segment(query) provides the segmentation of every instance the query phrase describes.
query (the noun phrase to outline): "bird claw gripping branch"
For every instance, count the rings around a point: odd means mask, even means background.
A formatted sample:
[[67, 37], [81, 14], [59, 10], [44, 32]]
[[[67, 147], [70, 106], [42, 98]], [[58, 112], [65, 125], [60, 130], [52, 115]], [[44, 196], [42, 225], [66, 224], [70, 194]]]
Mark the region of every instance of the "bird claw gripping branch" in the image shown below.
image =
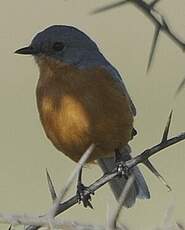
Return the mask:
[[[90, 201], [92, 200], [91, 198], [91, 194], [94, 195], [94, 193], [93, 193], [90, 191], [89, 191], [88, 187], [85, 186], [81, 183], [80, 182], [77, 186], [78, 204], [79, 202], [80, 204], [82, 200], [84, 207], [91, 207], [89, 208], [93, 209], [93, 207]], [[87, 191], [87, 195], [86, 193]]]

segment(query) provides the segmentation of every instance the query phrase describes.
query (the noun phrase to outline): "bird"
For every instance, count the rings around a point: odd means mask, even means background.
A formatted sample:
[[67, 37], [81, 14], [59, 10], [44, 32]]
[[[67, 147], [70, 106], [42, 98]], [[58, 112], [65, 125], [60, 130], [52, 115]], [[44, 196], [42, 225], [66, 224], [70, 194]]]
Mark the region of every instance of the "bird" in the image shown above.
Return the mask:
[[[37, 105], [41, 122], [46, 135], [56, 148], [77, 163], [87, 148], [93, 143], [95, 147], [92, 153], [88, 159], [87, 163], [98, 163], [104, 173], [109, 172], [114, 169], [117, 161], [124, 162], [131, 159], [131, 149], [128, 143], [133, 139], [137, 132], [133, 125], [134, 119], [136, 115], [136, 108], [127, 90], [123, 79], [118, 71], [104, 56], [95, 42], [85, 33], [75, 27], [67, 25], [52, 25], [35, 35], [29, 45], [14, 52], [17, 54], [28, 55], [32, 55], [38, 66], [40, 72], [36, 90]], [[130, 188], [123, 205], [128, 208], [133, 206], [137, 198], [146, 199], [150, 199], [150, 192], [143, 176], [138, 167], [134, 167], [130, 172], [134, 177], [134, 182]], [[120, 178], [115, 178], [110, 181], [110, 187], [118, 201], [128, 178], [122, 177]], [[91, 206], [89, 202], [84, 200], [84, 206]], [[83, 185], [80, 178], [79, 183]], [[85, 186], [80, 188], [85, 189]]]

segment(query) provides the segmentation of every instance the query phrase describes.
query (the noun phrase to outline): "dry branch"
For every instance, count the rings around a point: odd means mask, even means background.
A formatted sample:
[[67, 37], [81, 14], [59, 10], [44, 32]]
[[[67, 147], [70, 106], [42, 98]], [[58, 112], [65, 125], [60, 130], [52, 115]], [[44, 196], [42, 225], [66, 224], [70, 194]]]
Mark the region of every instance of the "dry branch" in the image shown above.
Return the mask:
[[103, 11], [109, 10], [116, 7], [119, 7], [126, 4], [127, 3], [131, 3], [133, 4], [139, 9], [148, 17], [155, 27], [155, 31], [151, 48], [147, 67], [147, 71], [150, 69], [151, 65], [154, 55], [156, 47], [160, 32], [162, 31], [177, 45], [184, 51], [185, 49], [185, 42], [180, 39], [174, 32], [170, 27], [168, 23], [166, 18], [158, 12], [155, 8], [156, 4], [161, 0], [154, 0], [150, 3], [146, 3], [145, 1], [141, 0], [123, 0], [97, 9], [92, 12], [93, 14], [96, 13], [105, 12]]
[[[185, 140], [185, 132], [169, 139], [168, 138], [169, 128], [171, 123], [172, 113], [173, 112], [171, 112], [164, 130], [163, 135], [162, 141], [158, 144], [148, 149], [147, 149], [137, 156], [123, 163], [123, 169], [121, 173], [123, 177], [130, 169], [141, 163], [148, 167], [158, 178], [163, 180], [163, 179], [154, 167], [149, 160], [150, 157], [162, 150], [183, 140]], [[95, 192], [96, 191], [105, 184], [107, 183], [115, 177], [120, 176], [120, 170], [119, 173], [116, 167], [112, 172], [105, 174], [100, 178], [90, 185], [85, 192], [85, 195], [89, 195]], [[78, 197], [79, 196], [75, 195], [64, 202], [59, 204], [56, 211], [55, 215], [58, 215], [65, 211], [73, 206], [78, 203]], [[30, 226], [25, 230], [35, 230], [39, 228], [39, 226]], [[170, 188], [164, 180], [163, 182], [168, 188]], [[52, 185], [53, 189], [55, 188]]]
[[[67, 229], [81, 229], [96, 229], [91, 225], [79, 225], [75, 222], [73, 223], [65, 221], [59, 221], [54, 219], [49, 216], [48, 219], [48, 214], [40, 216], [35, 216], [33, 217], [29, 215], [6, 214], [0, 213], [0, 223], [9, 223], [13, 225], [30, 225], [25, 228], [27, 230], [36, 230], [43, 226], [52, 226], [56, 228], [63, 226], [64, 227], [68, 227]], [[149, 158], [158, 152], [185, 139], [185, 131], [183, 133], [171, 138], [166, 140], [167, 141], [162, 141], [158, 144], [144, 151], [140, 154], [132, 159], [127, 161], [123, 164], [123, 168], [122, 175], [124, 175], [126, 171], [130, 170], [132, 168], [141, 163], [145, 164], [148, 159]], [[120, 171], [119, 173], [116, 168], [113, 171], [104, 175], [89, 186], [85, 192], [85, 196], [89, 194], [96, 191], [105, 184], [107, 183], [115, 177], [120, 176]], [[55, 215], [58, 215], [65, 211], [73, 206], [78, 203], [78, 197], [79, 196], [75, 195], [64, 202], [59, 204], [55, 213]], [[53, 191], [54, 189], [51, 180], [50, 175], [49, 177], [50, 183], [49, 183]], [[99, 225], [97, 229], [103, 229], [105, 228]], [[165, 128], [165, 133], [167, 128]], [[168, 122], [169, 125], [169, 119]]]
[[[60, 203], [75, 177], [83, 165], [90, 155], [93, 150], [95, 146], [92, 144], [84, 154], [80, 160], [77, 166], [69, 178], [66, 184], [57, 197], [55, 190], [48, 171], [47, 172], [47, 176], [49, 188], [53, 201], [54, 201], [53, 205], [45, 215], [33, 217], [25, 215], [16, 215], [6, 214], [0, 213], [0, 222], [5, 223], [9, 223], [13, 225], [18, 225], [16, 224], [25, 225], [29, 225], [24, 229], [29, 230], [36, 230], [43, 226], [48, 226], [52, 228], [57, 228], [62, 225], [66, 224], [71, 225], [66, 229], [74, 229], [70, 222], [62, 221], [57, 221], [54, 217], [60, 214], [73, 206], [79, 202], [79, 198], [77, 194], [62, 203]], [[148, 167], [149, 170], [153, 173], [170, 189], [169, 185], [165, 181], [163, 178], [150, 162], [149, 159], [151, 157], [162, 150], [179, 142], [185, 140], [185, 132], [182, 133], [174, 137], [168, 139], [169, 130], [172, 118], [172, 111], [169, 116], [163, 133], [161, 142], [154, 146], [145, 150], [140, 154], [133, 158], [125, 162], [122, 162], [122, 170], [120, 170], [116, 167], [110, 172], [105, 174], [93, 183], [84, 191], [84, 195], [87, 196], [92, 194], [105, 184], [114, 178], [119, 176], [124, 176], [128, 177], [128, 174], [131, 169], [141, 163]], [[116, 223], [121, 209], [121, 204], [133, 179], [132, 176], [122, 194], [120, 202], [114, 216], [113, 215], [112, 220], [109, 225], [109, 228], [113, 228], [116, 227]], [[84, 229], [82, 224], [80, 229]], [[87, 228], [87, 225], [85, 229], [94, 229], [92, 228]], [[99, 229], [105, 229], [100, 227]], [[77, 226], [74, 228], [78, 229]]]
[[[78, 230], [105, 230], [104, 226], [98, 225], [82, 224], [75, 221], [66, 221], [53, 219], [52, 221], [47, 219], [45, 215], [45, 217], [34, 216], [23, 214], [4, 213], [0, 213], [0, 222], [3, 223], [7, 223], [12, 225], [13, 226], [21, 225], [26, 226], [30, 224], [31, 225], [35, 225], [45, 227], [50, 227], [50, 224], [52, 224], [53, 228], [58, 229]], [[37, 228], [29, 227], [25, 227], [25, 229], [39, 229]], [[12, 227], [8, 228], [11, 229], [12, 229]]]
[[[86, 151], [81, 158], [76, 167], [75, 170], [74, 170], [66, 183], [66, 184], [55, 199], [53, 205], [49, 210], [47, 216], [52, 219], [55, 215], [61, 202], [68, 190], [69, 190], [70, 186], [74, 180], [85, 163], [94, 149], [96, 145], [92, 144], [91, 145]], [[52, 197], [54, 193], [55, 194], [56, 194], [53, 190], [52, 192]], [[54, 191], [54, 186], [53, 189]], [[50, 185], [52, 185], [51, 183]], [[51, 189], [50, 190], [51, 192]]]
[[[0, 223], [8, 223], [12, 225], [8, 228], [11, 230], [12, 226], [21, 225], [26, 226], [25, 230], [36, 230], [41, 227], [45, 227], [58, 229], [81, 230], [85, 229], [94, 230], [105, 230], [105, 226], [91, 225], [86, 225], [76, 222], [71, 222], [60, 220], [56, 220], [55, 217], [73, 206], [79, 202], [78, 194], [61, 203], [70, 186], [92, 152], [95, 146], [92, 144], [83, 155], [74, 171], [72, 173], [63, 189], [57, 194], [55, 190], [49, 173], [46, 170], [47, 176], [48, 184], [51, 195], [53, 201], [53, 205], [45, 215], [39, 216], [34, 216], [23, 214], [12, 214], [0, 213]], [[87, 196], [92, 194], [105, 184], [114, 178], [119, 176], [128, 176], [127, 173], [134, 167], [141, 163], [148, 167], [148, 169], [158, 177], [169, 190], [171, 189], [164, 179], [154, 167], [149, 160], [149, 158], [162, 150], [183, 140], [185, 140], [185, 131], [177, 136], [168, 139], [168, 135], [172, 116], [172, 112], [171, 112], [160, 143], [144, 151], [135, 157], [123, 163], [121, 172], [116, 168], [104, 175], [89, 186], [87, 188], [83, 194]], [[155, 5], [161, 0], [154, 0], [149, 4], [142, 0], [123, 0], [98, 9], [92, 13], [99, 13], [122, 5], [128, 3], [132, 3], [144, 13], [151, 21], [155, 27], [155, 31], [151, 48], [149, 58], [147, 69], [148, 71], [150, 69], [160, 32], [162, 31], [177, 45], [184, 51], [185, 49], [185, 42], [180, 39], [172, 30], [169, 26], [166, 19], [155, 9]], [[117, 222], [124, 200], [129, 189], [134, 180], [132, 176], [129, 178], [121, 196], [117, 208], [110, 219], [108, 229], [117, 229]], [[177, 90], [177, 95], [185, 84], [185, 79], [184, 79]], [[178, 229], [184, 229], [183, 224], [177, 223]]]

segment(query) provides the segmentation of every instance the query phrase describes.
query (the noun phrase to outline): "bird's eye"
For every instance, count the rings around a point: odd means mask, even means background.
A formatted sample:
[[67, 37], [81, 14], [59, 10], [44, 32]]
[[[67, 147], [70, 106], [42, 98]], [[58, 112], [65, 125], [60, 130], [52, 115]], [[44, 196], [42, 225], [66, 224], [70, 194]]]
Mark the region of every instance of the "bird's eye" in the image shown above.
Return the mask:
[[56, 42], [54, 43], [52, 48], [54, 49], [52, 50], [59, 51], [63, 50], [64, 46], [65, 45], [61, 42]]

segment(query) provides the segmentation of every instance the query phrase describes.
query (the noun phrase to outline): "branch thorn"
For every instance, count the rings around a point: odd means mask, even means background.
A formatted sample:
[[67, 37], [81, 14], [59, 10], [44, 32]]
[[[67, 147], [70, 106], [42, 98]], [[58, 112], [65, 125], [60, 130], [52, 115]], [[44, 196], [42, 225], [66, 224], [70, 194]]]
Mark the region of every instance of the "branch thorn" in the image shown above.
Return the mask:
[[155, 168], [149, 160], [145, 160], [147, 161], [143, 162], [146, 167], [159, 179], [161, 183], [167, 187], [168, 191], [171, 191], [172, 190], [170, 186], [168, 185], [166, 181], [163, 177]]
[[129, 0], [121, 0], [121, 1], [107, 5], [103, 7], [98, 8], [91, 12], [91, 14], [95, 14], [103, 12], [109, 10], [113, 8], [118, 7], [124, 4], [129, 2]]
[[161, 25], [157, 24], [155, 28], [155, 32], [154, 35], [151, 49], [149, 59], [147, 68], [147, 72], [149, 71], [152, 61], [155, 51], [156, 47], [160, 32], [161, 28]]
[[185, 86], [185, 76], [179, 85], [175, 93], [175, 96], [177, 96]]
[[55, 201], [57, 197], [54, 186], [52, 182], [51, 178], [47, 169], [46, 167], [46, 173], [48, 185], [51, 197], [53, 202]]
[[149, 4], [151, 9], [153, 9], [155, 6], [160, 0], [155, 0], [153, 1]]
[[161, 143], [165, 143], [167, 141], [170, 127], [172, 118], [173, 111], [172, 109], [170, 113], [165, 127], [162, 138]]

